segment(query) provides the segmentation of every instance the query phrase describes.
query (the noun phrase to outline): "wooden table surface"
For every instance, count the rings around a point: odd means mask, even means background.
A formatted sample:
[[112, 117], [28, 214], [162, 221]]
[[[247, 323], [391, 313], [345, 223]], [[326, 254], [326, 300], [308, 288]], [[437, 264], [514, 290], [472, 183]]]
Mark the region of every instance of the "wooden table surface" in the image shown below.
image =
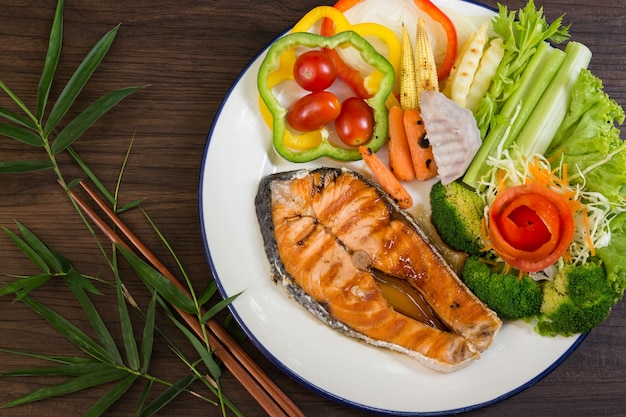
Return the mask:
[[[135, 140], [120, 191], [122, 203], [145, 197], [143, 206], [172, 245], [197, 288], [202, 288], [209, 276], [198, 220], [197, 186], [207, 133], [229, 88], [256, 53], [316, 4], [316, 0], [210, 0], [160, 0], [140, 1], [65, 0], [65, 35], [61, 60], [51, 94], [55, 98], [84, 55], [105, 32], [121, 22], [119, 33], [110, 51], [79, 98], [73, 114], [108, 90], [131, 85], [150, 85], [122, 102], [76, 142], [75, 149], [109, 188], [113, 189], [127, 146]], [[605, 323], [594, 329], [581, 346], [559, 367], [535, 385], [497, 404], [465, 414], [469, 416], [625, 416], [626, 408], [626, 303], [620, 302]], [[97, 246], [58, 185], [50, 170], [24, 174], [0, 176], [0, 224], [16, 231], [14, 220], [18, 220], [71, 260], [81, 273], [112, 279]], [[594, 53], [590, 69], [603, 80], [606, 91], [624, 107], [626, 103], [626, 1], [536, 0], [550, 19], [564, 13], [574, 39], [587, 44]], [[0, 9], [0, 78], [28, 105], [33, 107], [56, 1], [52, 0], [3, 0]], [[15, 303], [7, 296], [0, 298], [0, 348], [52, 354], [79, 354], [78, 350], [22, 303]], [[308, 416], [366, 416], [371, 414], [326, 399], [293, 381], [246, 342], [244, 348]], [[99, 388], [12, 409], [0, 409], [0, 416], [71, 416], [83, 414], [104, 391]], [[57, 279], [34, 293], [37, 298], [84, 328], [86, 319], [63, 283]], [[5, 283], [14, 280], [10, 275], [34, 274], [36, 270], [4, 233], [0, 235], [0, 273]], [[184, 394], [158, 414], [162, 416], [196, 416], [219, 415], [217, 408]], [[156, 345], [151, 372], [172, 381], [187, 373], [185, 368], [164, 345]], [[230, 374], [225, 373], [221, 380], [227, 396], [246, 416], [266, 415]], [[56, 380], [44, 379], [4, 378], [0, 380], [0, 404]], [[170, 267], [175, 265], [137, 210], [123, 216], [133, 229]], [[44, 158], [43, 150], [24, 147], [2, 137], [0, 141], [0, 160]], [[106, 414], [121, 416], [132, 415], [143, 386], [138, 384]], [[116, 323], [115, 294], [105, 291], [96, 301], [105, 320]], [[0, 373], [41, 362], [0, 352]], [[190, 354], [190, 348], [168, 321], [159, 315], [159, 325]], [[129, 273], [128, 287], [140, 302], [148, 300], [142, 285]], [[60, 156], [61, 169], [69, 180], [81, 175], [68, 157]], [[512, 9], [525, 5], [523, 0], [506, 1]], [[10, 106], [8, 98], [0, 93], [0, 107]], [[413, 395], [421, 387], [406, 387], [406, 395]], [[113, 335], [120, 341], [120, 329], [112, 325]], [[486, 5], [495, 6], [496, 0], [487, 0]], [[225, 171], [222, 181], [229, 181]]]

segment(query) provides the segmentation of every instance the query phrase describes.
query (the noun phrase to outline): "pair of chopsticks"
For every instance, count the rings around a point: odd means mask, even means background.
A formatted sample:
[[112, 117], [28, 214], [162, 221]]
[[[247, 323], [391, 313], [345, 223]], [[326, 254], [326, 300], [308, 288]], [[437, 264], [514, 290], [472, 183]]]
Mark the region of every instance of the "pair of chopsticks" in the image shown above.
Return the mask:
[[[208, 341], [215, 354], [249, 393], [271, 417], [288, 417], [305, 416], [302, 412], [247, 354], [243, 349], [217, 321], [212, 319], [206, 322], [209, 331], [207, 333]], [[178, 280], [156, 257], [104, 202], [81, 180], [80, 185], [128, 240], [152, 265], [157, 270], [188, 295], [189, 291]], [[75, 193], [73, 189], [68, 191], [81, 209], [111, 241], [131, 251], [131, 247]], [[174, 307], [181, 317], [197, 336], [203, 339], [204, 335], [201, 325], [197, 317]]]

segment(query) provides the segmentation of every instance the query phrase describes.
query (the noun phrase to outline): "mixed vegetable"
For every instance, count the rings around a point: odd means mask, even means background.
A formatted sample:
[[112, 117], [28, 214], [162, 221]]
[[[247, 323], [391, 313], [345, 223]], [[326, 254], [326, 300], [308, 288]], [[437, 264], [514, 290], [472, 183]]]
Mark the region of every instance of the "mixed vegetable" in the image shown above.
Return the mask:
[[[260, 96], [272, 115], [273, 145], [280, 155], [293, 162], [305, 162], [325, 156], [341, 160], [355, 160], [360, 158], [358, 150], [334, 143], [330, 140], [325, 126], [334, 121], [339, 125], [343, 138], [352, 144], [368, 141], [369, 145], [376, 151], [387, 141], [387, 114], [385, 103], [392, 89], [395, 72], [385, 57], [381, 55], [362, 37], [355, 31], [345, 31], [331, 37], [327, 37], [307, 32], [296, 32], [285, 36], [273, 43], [258, 72], [258, 87]], [[283, 56], [293, 54], [296, 48], [300, 47], [323, 54], [322, 48], [335, 48], [341, 45], [348, 45], [358, 51], [363, 60], [381, 74], [376, 93], [365, 101], [357, 97], [353, 104], [343, 105], [337, 94], [325, 89], [317, 89], [301, 96], [286, 109], [272, 89], [273, 85], [271, 74], [281, 68]], [[301, 55], [295, 62], [304, 67], [303, 75], [296, 73], [295, 78], [299, 85], [320, 87], [329, 81], [328, 75], [318, 68], [314, 71], [310, 68], [315, 65], [320, 66], [320, 59], [315, 62], [308, 56]], [[293, 140], [297, 132], [316, 133], [316, 137], [305, 142]], [[357, 135], [363, 136], [363, 130], [369, 136], [355, 139]], [[289, 146], [290, 142], [304, 146]]]
[[[569, 30], [560, 17], [550, 23], [532, 0], [516, 12], [500, 4], [494, 17], [477, 22], [471, 32], [460, 36], [459, 23], [429, 0], [389, 0], [398, 4], [381, 6], [379, 0], [339, 0], [334, 7], [316, 7], [271, 47], [257, 74], [262, 112], [272, 130], [274, 149], [290, 162], [303, 162], [325, 157], [341, 160], [363, 160], [381, 186], [405, 209], [415, 204], [405, 185], [421, 181], [430, 186], [431, 222], [445, 244], [466, 257], [459, 274], [470, 288], [503, 318], [533, 320], [540, 335], [568, 335], [589, 331], [609, 314], [613, 305], [621, 299], [626, 288], [626, 264], [619, 259], [626, 247], [626, 146], [616, 125], [624, 122], [624, 110], [603, 91], [602, 82], [587, 69], [592, 52], [581, 43], [569, 41]], [[413, 24], [384, 24], [383, 7], [392, 8]], [[366, 7], [376, 8], [376, 22], [362, 16]]]

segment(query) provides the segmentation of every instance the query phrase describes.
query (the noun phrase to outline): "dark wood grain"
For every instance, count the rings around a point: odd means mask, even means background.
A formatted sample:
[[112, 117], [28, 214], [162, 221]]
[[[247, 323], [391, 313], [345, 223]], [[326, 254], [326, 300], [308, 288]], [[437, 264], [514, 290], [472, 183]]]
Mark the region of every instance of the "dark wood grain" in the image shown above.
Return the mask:
[[[107, 185], [112, 189], [126, 149], [134, 138], [134, 145], [120, 193], [122, 203], [145, 197], [144, 207], [165, 234], [198, 288], [202, 287], [209, 274], [198, 225], [197, 185], [206, 136], [222, 101], [239, 74], [258, 51], [311, 8], [320, 4], [316, 1], [172, 0], [129, 1], [65, 0], [65, 38], [61, 61], [51, 95], [57, 97], [63, 85], [88, 50], [106, 31], [121, 22], [119, 34], [111, 50], [76, 103], [79, 110], [108, 90], [130, 85], [148, 85], [101, 119], [74, 147]], [[502, 402], [465, 414], [469, 416], [621, 416], [626, 415], [626, 306], [621, 301], [610, 315], [561, 366], [531, 387]], [[111, 278], [99, 250], [49, 171], [0, 177], [0, 225], [15, 229], [13, 221], [17, 219], [66, 256], [85, 274]], [[572, 38], [588, 45], [594, 53], [591, 69], [603, 79], [606, 91], [622, 105], [626, 106], [626, 5], [625, 1], [537, 0], [551, 19], [566, 12], [565, 22], [572, 23]], [[33, 107], [56, 1], [52, 0], [3, 0], [0, 9], [0, 78], [29, 105]], [[0, 297], [0, 348], [59, 354], [74, 354], [78, 351], [24, 305]], [[365, 416], [372, 415], [329, 400], [296, 383], [273, 365], [248, 342], [243, 346], [306, 414], [312, 416]], [[9, 410], [0, 410], [0, 416], [80, 416], [104, 391], [95, 389]], [[87, 324], [81, 311], [62, 282], [51, 282], [36, 293], [38, 299], [75, 321], [80, 327]], [[0, 272], [6, 282], [13, 279], [5, 274], [22, 275], [36, 272], [30, 262], [18, 251], [4, 234], [0, 234]], [[220, 414], [214, 406], [184, 395], [160, 412], [161, 416], [203, 416]], [[186, 368], [160, 343], [154, 351], [152, 373], [172, 381], [186, 374]], [[124, 214], [124, 220], [169, 267], [175, 266], [145, 220], [136, 212]], [[225, 374], [221, 380], [227, 395], [246, 416], [261, 416], [265, 414], [232, 376]], [[53, 381], [53, 379], [0, 379], [0, 404]], [[43, 157], [44, 155], [0, 138], [0, 160]], [[113, 407], [107, 415], [131, 416], [142, 389], [139, 385]], [[107, 322], [116, 323], [115, 293], [106, 292], [95, 300]], [[0, 372], [40, 363], [36, 360], [0, 353]], [[192, 349], [161, 314], [158, 323], [189, 355]], [[61, 168], [69, 180], [81, 175], [66, 157], [61, 157]], [[148, 299], [141, 284], [129, 279], [129, 289], [141, 303]], [[512, 0], [505, 2], [512, 8], [522, 7], [526, 1]], [[0, 107], [11, 107], [8, 98], [0, 93]], [[122, 330], [112, 325], [111, 331], [119, 341]], [[406, 387], [409, 396], [421, 387]], [[495, 0], [484, 2], [495, 7]]]

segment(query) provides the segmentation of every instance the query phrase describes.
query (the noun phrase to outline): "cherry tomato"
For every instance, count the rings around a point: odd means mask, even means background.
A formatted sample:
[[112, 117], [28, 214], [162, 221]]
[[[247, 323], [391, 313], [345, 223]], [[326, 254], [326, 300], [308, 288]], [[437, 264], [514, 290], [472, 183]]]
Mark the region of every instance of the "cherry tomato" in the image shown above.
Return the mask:
[[353, 146], [359, 146], [369, 141], [373, 133], [374, 123], [374, 117], [371, 108], [365, 101], [358, 97], [351, 97], [343, 101], [341, 112], [335, 121], [335, 128], [338, 136], [346, 145]]
[[337, 74], [335, 66], [331, 58], [323, 50], [311, 50], [300, 55], [296, 60], [293, 69], [294, 78], [300, 87], [309, 91], [321, 91], [326, 89], [332, 85], [336, 78]]
[[308, 132], [317, 130], [336, 119], [341, 111], [341, 102], [335, 95], [327, 91], [321, 91], [317, 92], [313, 92], [304, 96], [297, 100], [289, 110], [286, 117], [288, 124], [295, 129], [304, 132]]

